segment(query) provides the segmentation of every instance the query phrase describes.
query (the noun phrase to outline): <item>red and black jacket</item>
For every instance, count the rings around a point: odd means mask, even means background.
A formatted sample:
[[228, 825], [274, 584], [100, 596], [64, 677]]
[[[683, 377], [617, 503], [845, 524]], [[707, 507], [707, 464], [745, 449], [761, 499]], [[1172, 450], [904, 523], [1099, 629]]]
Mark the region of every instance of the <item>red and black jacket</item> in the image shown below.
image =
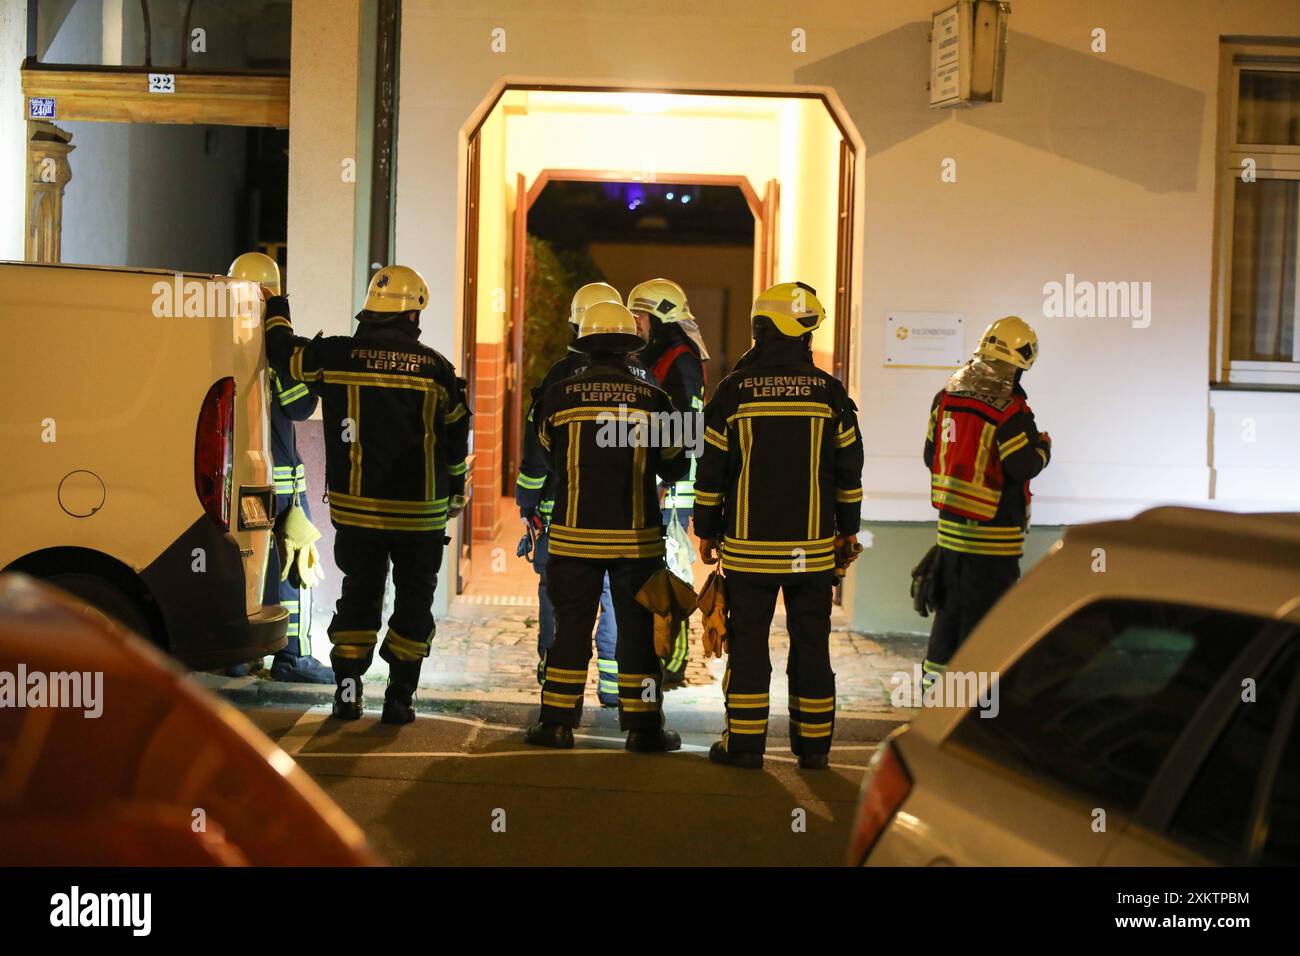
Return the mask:
[[1003, 556], [1020, 556], [1029, 520], [1030, 480], [1045, 468], [1050, 458], [1050, 447], [1041, 437], [1023, 391], [1017, 384], [1008, 398], [998, 400], [972, 393], [940, 391], [933, 401], [923, 456], [931, 475], [931, 501], [939, 513], [939, 546], [963, 553]]

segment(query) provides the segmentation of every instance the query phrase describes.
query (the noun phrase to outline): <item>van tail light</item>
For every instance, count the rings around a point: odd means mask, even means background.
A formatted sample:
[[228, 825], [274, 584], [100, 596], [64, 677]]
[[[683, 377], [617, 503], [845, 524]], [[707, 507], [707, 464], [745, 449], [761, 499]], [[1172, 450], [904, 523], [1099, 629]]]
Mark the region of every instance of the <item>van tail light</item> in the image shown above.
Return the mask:
[[884, 830], [912, 789], [912, 781], [892, 742], [885, 741], [875, 755], [868, 770], [868, 781], [863, 790], [850, 840], [847, 862], [850, 866], [861, 866]]
[[197, 423], [194, 460], [196, 493], [207, 515], [225, 531], [229, 531], [233, 473], [235, 382], [233, 378], [227, 377], [214, 382], [204, 398]]

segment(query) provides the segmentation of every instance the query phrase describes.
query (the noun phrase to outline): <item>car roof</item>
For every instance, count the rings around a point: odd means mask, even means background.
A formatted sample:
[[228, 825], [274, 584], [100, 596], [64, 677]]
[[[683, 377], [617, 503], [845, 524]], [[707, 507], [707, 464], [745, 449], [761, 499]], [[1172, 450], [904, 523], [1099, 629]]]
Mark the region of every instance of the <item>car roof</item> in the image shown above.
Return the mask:
[[1113, 544], [1171, 552], [1202, 553], [1211, 547], [1216, 555], [1245, 562], [1270, 563], [1280, 560], [1293, 560], [1300, 568], [1300, 513], [1271, 512], [1245, 513], [1178, 506], [1166, 506], [1148, 510], [1131, 519], [1091, 523], [1068, 528], [1063, 535], [1063, 547], [1088, 547]]
[[0, 267], [16, 267], [40, 269], [104, 272], [118, 274], [152, 275], [173, 278], [177, 276], [205, 280], [216, 279], [229, 280], [229, 276], [210, 273], [164, 269], [160, 268], [127, 267], [65, 263], [45, 263], [8, 260], [0, 260]]

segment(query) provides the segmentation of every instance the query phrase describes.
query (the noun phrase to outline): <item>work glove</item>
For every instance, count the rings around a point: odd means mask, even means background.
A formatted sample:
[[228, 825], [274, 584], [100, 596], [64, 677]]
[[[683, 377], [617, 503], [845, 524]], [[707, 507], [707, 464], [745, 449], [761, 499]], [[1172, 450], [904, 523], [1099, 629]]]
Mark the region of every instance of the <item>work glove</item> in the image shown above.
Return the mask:
[[295, 504], [290, 509], [281, 525], [280, 542], [283, 553], [281, 581], [286, 581], [295, 567], [302, 587], [308, 589], [318, 586], [323, 580], [323, 572], [315, 543], [322, 535], [310, 521], [300, 505]]
[[844, 536], [836, 536], [833, 547], [835, 563], [834, 573], [837, 578], [842, 579], [845, 575], [849, 567], [857, 558], [863, 549], [862, 545], [858, 542], [856, 534]]
[[712, 657], [720, 658], [728, 649], [727, 624], [727, 610], [725, 590], [725, 580], [720, 571], [716, 570], [710, 573], [698, 597], [698, 606], [701, 611], [703, 621], [702, 644], [705, 658]]
[[450, 499], [448, 514], [449, 519], [453, 519], [459, 517], [465, 506], [465, 499], [463, 495], [452, 495]]
[[697, 607], [697, 598], [692, 588], [664, 567], [653, 574], [645, 583], [635, 597], [636, 601], [653, 614], [653, 632], [656, 655], [662, 658], [670, 656], [682, 623], [687, 620]]
[[717, 564], [719, 560], [718, 547], [718, 541], [715, 539], [700, 538], [700, 558], [702, 562], [709, 565], [713, 565]]

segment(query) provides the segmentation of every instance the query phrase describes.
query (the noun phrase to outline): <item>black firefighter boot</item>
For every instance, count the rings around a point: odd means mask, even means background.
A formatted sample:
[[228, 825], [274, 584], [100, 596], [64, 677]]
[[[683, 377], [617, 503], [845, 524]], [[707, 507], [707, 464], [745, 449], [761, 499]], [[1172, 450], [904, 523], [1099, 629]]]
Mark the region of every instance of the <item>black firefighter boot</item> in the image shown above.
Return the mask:
[[330, 655], [336, 683], [336, 688], [331, 716], [336, 719], [350, 721], [357, 720], [362, 716], [363, 702], [363, 691], [362, 676], [368, 668], [369, 661], [341, 659], [335, 655]]
[[677, 732], [659, 728], [629, 729], [624, 748], [630, 752], [645, 753], [670, 752], [679, 750], [681, 746], [681, 738]]
[[381, 720], [384, 724], [401, 725], [408, 724], [416, 720], [413, 700], [417, 687], [423, 659], [414, 661], [390, 661], [389, 685], [385, 693], [385, 700]]
[[539, 721], [525, 729], [524, 741], [531, 745], [549, 747], [555, 749], [573, 749], [574, 743], [573, 728], [557, 723]]

